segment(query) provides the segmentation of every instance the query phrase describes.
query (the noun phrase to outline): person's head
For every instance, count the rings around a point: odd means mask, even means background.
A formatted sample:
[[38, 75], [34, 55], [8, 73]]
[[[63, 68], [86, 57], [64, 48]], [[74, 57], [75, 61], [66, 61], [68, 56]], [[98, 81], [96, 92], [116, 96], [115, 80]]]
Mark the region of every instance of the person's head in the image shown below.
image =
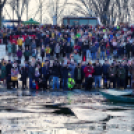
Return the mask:
[[11, 63], [11, 60], [8, 60], [8, 63]]

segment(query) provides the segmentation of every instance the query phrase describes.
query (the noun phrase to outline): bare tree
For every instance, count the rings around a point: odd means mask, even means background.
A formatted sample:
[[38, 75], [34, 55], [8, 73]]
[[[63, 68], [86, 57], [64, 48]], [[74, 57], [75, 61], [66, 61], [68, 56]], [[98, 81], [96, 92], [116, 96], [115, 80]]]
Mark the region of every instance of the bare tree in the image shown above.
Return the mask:
[[125, 21], [125, 16], [127, 16], [127, 19], [130, 13], [130, 10], [128, 4], [129, 0], [76, 0], [76, 2], [74, 4], [74, 13], [75, 11], [77, 15], [78, 13], [84, 16], [90, 16], [88, 17], [94, 16], [98, 16], [102, 22], [104, 24], [108, 24], [111, 20], [115, 20], [112, 22], [116, 22], [118, 19], [118, 18], [123, 21]]
[[10, 2], [8, 2], [8, 3], [13, 11], [14, 11], [17, 17], [19, 22], [20, 22], [22, 17], [25, 12], [28, 2], [27, 1], [29, 0], [10, 0]]
[[0, 28], [2, 25], [2, 15], [3, 7], [4, 7], [6, 2], [8, 1], [6, 0], [2, 0], [4, 1], [0, 0]]

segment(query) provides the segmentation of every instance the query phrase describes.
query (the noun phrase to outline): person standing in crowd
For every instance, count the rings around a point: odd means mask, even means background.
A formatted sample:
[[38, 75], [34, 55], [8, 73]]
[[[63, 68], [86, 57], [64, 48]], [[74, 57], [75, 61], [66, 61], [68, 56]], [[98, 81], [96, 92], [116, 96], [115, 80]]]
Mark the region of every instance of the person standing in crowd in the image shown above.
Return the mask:
[[35, 69], [35, 77], [36, 89], [37, 91], [39, 88], [39, 81], [42, 77], [42, 73], [41, 75], [42, 72], [40, 70], [40, 66], [39, 63]]
[[11, 80], [11, 71], [12, 65], [10, 60], [9, 60], [7, 65], [6, 66], [6, 79], [7, 85], [7, 89], [11, 89], [11, 84], [10, 86]]
[[119, 88], [123, 87], [125, 90], [125, 86], [126, 80], [125, 82], [126, 78], [126, 73], [125, 69], [122, 64], [121, 64], [117, 71], [118, 79], [118, 88]]
[[76, 84], [76, 88], [80, 88], [81, 90], [82, 86], [82, 81], [84, 76], [82, 68], [80, 63], [79, 62], [75, 68], [74, 73], [74, 79]]
[[131, 48], [131, 44], [132, 43], [128, 42], [126, 44], [126, 53], [128, 58], [130, 58]]
[[8, 41], [7, 48], [8, 57], [11, 58], [12, 50], [12, 45], [10, 41]]
[[29, 52], [28, 48], [27, 46], [24, 52], [25, 61], [29, 61], [30, 54], [30, 50]]
[[74, 60], [72, 58], [70, 62], [69, 60], [70, 64], [69, 62], [68, 66], [70, 69], [69, 73], [70, 73], [72, 78], [74, 78], [74, 71], [76, 66]]
[[97, 49], [94, 43], [93, 43], [91, 47], [91, 50], [92, 60], [96, 60], [96, 57]]
[[70, 55], [72, 52], [72, 48], [69, 42], [68, 42], [66, 47], [65, 48], [65, 52], [68, 59], [70, 59]]
[[23, 40], [22, 36], [20, 36], [17, 41], [18, 48], [19, 47], [22, 51]]
[[97, 82], [98, 84], [98, 88], [101, 88], [101, 83], [102, 77], [103, 69], [99, 62], [97, 62], [94, 68], [94, 72], [95, 84], [95, 88], [97, 88]]
[[32, 83], [35, 78], [35, 65], [32, 63], [31, 63], [28, 70], [29, 80], [29, 89], [32, 89]]
[[42, 61], [43, 61], [45, 54], [45, 49], [43, 44], [41, 48], [41, 53]]
[[100, 44], [100, 58], [104, 60], [105, 60], [105, 54], [106, 48], [106, 44], [103, 39], [102, 42]]
[[7, 76], [6, 67], [6, 63], [4, 62], [1, 67], [1, 80], [2, 80], [4, 85], [6, 85], [6, 74]]
[[116, 88], [116, 75], [117, 73], [116, 66], [112, 63], [108, 71], [109, 77], [109, 82], [110, 80], [109, 85], [109, 89], [111, 86], [110, 85], [112, 81], [113, 83], [113, 88]]
[[54, 50], [55, 54], [57, 59], [59, 59], [60, 53], [60, 47], [58, 43], [57, 43]]
[[33, 39], [31, 43], [31, 51], [36, 49], [36, 43], [34, 39]]
[[[48, 82], [50, 75], [50, 66], [49, 61], [46, 60], [45, 63], [42, 68], [42, 73], [45, 86], [45, 87], [43, 88], [48, 89]], [[50, 84], [50, 83], [49, 82], [49, 84]]]
[[55, 90], [55, 84], [57, 88], [59, 91], [60, 86], [59, 81], [59, 79], [61, 75], [61, 68], [59, 63], [56, 59], [53, 64], [52, 72], [53, 78], [53, 90]]
[[15, 43], [13, 41], [12, 45], [12, 49], [13, 57], [15, 57], [17, 49], [17, 47]]
[[15, 86], [16, 88], [16, 85], [18, 90], [18, 76], [19, 72], [17, 67], [16, 67], [14, 63], [12, 70], [11, 68], [11, 80], [13, 84], [13, 88], [15, 89], [16, 89]]
[[19, 50], [17, 52], [18, 59], [18, 63], [21, 64], [22, 52], [22, 51], [19, 47]]
[[68, 89], [71, 90], [74, 88], [75, 84], [75, 82], [73, 78], [72, 79], [70, 72], [68, 75]]
[[51, 50], [49, 46], [50, 45], [47, 45], [45, 50], [46, 54], [46, 57], [49, 58], [50, 61], [50, 56]]
[[102, 67], [103, 77], [103, 86], [104, 88], [108, 88], [108, 85], [109, 75], [108, 71], [110, 66], [108, 59], [107, 61], [106, 59]]
[[31, 41], [28, 35], [27, 38], [25, 40], [25, 49], [26, 47], [29, 51], [30, 47]]
[[22, 89], [26, 89], [27, 88], [27, 84], [28, 72], [28, 68], [24, 65], [26, 64], [23, 64], [21, 70], [21, 77], [22, 85]]
[[68, 83], [68, 74], [70, 70], [70, 68], [68, 66], [67, 61], [64, 61], [61, 71], [61, 76], [63, 84], [63, 90], [68, 90], [67, 81]]
[[92, 76], [94, 72], [94, 68], [92, 67], [91, 63], [87, 63], [87, 65], [84, 69], [85, 77], [85, 90], [91, 90], [92, 88], [93, 76]]
[[61, 42], [60, 50], [61, 48], [60, 52], [63, 57], [65, 57], [66, 53], [66, 47], [64, 41], [62, 44]]

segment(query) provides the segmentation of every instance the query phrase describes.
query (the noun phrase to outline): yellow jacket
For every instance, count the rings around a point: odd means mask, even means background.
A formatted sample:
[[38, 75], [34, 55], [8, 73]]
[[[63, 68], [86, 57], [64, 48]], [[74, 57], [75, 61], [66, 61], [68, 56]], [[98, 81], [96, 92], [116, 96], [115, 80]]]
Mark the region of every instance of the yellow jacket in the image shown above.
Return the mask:
[[17, 42], [18, 45], [21, 46], [22, 46], [23, 42], [22, 39], [18, 39]]

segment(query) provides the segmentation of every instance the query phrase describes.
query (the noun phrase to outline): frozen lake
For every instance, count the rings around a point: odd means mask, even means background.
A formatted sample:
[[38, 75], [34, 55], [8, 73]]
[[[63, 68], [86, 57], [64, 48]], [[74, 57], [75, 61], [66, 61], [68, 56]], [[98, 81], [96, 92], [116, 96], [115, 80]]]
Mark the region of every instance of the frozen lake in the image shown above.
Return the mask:
[[[106, 100], [98, 93], [85, 92], [81, 90], [76, 90], [69, 92], [36, 92], [36, 96], [21, 96], [22, 91], [20, 90], [13, 92], [4, 90], [0, 92], [0, 129], [2, 130], [2, 134], [61, 134], [118, 134], [134, 134], [134, 105], [126, 104], [115, 104], [111, 103]], [[20, 96], [16, 95], [19, 94]]]

